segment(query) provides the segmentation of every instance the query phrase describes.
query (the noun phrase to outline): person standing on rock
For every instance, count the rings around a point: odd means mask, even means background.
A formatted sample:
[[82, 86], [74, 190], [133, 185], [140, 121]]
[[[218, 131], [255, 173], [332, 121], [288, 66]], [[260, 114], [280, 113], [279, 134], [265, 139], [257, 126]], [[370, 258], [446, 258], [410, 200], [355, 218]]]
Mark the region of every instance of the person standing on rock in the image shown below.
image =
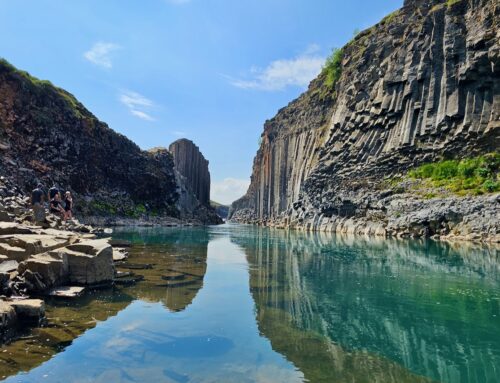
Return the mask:
[[31, 196], [31, 204], [33, 209], [34, 217], [34, 221], [39, 224], [45, 220], [45, 209], [43, 205], [45, 198], [45, 194], [43, 190], [43, 186], [39, 183], [36, 188], [32, 191]]
[[72, 219], [73, 217], [72, 218], [73, 201], [72, 196], [70, 191], [66, 191], [64, 201], [64, 209], [66, 213], [66, 219]]

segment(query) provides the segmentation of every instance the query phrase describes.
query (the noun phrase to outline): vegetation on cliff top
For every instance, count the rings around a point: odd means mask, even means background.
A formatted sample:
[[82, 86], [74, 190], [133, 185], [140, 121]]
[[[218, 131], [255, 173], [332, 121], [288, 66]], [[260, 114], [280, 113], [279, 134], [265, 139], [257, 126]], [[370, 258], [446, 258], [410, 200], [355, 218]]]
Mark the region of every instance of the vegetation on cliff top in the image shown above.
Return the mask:
[[32, 84], [35, 89], [39, 89], [45, 91], [53, 92], [59, 96], [61, 96], [66, 103], [74, 113], [78, 117], [82, 117], [82, 112], [80, 111], [84, 109], [83, 105], [71, 94], [63, 89], [53, 85], [50, 81], [46, 80], [41, 80], [33, 76], [26, 71], [20, 70], [3, 58], [0, 58], [0, 73], [2, 69], [3, 69], [15, 75], [19, 76], [28, 81], [28, 83]]

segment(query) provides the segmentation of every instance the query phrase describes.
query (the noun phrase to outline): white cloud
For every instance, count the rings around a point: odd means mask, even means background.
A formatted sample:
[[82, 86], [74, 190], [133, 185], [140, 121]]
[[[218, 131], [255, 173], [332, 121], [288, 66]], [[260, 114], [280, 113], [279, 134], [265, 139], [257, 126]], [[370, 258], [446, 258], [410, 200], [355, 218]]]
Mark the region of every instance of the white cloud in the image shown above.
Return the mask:
[[154, 106], [153, 102], [144, 96], [138, 93], [126, 90], [122, 91], [119, 97], [120, 102], [126, 106], [129, 110], [131, 114], [137, 117], [147, 121], [156, 121], [151, 115], [147, 113], [147, 110]]
[[131, 114], [137, 117], [147, 121], [155, 121], [155, 119], [153, 117], [146, 113], [141, 111], [135, 110], [131, 110]]
[[289, 86], [306, 87], [320, 72], [325, 62], [325, 58], [317, 54], [320, 46], [313, 44], [308, 47], [304, 53], [294, 58], [276, 60], [272, 62], [265, 68], [251, 68], [252, 79], [230, 79], [231, 84], [236, 87], [244, 89], [254, 89], [268, 91], [275, 91], [282, 90]]
[[120, 49], [119, 45], [113, 43], [97, 42], [92, 47], [90, 50], [84, 53], [84, 57], [89, 61], [96, 65], [109, 69], [112, 68], [112, 64], [111, 55], [113, 51]]
[[216, 181], [211, 183], [211, 199], [217, 202], [224, 204], [230, 204], [245, 194], [249, 186], [250, 181], [246, 179], [227, 178], [221, 181]]

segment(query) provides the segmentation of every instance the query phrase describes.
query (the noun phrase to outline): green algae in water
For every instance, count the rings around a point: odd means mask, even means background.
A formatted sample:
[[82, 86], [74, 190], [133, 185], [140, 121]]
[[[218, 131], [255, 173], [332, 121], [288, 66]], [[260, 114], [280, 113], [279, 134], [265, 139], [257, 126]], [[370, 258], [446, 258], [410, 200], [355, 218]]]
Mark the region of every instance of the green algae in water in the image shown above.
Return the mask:
[[[370, 240], [359, 237], [343, 237], [272, 230], [247, 226], [226, 225], [218, 227], [182, 229], [140, 229], [119, 231], [115, 236], [133, 241], [129, 262], [154, 264], [153, 269], [135, 270], [146, 278], [135, 285], [93, 292], [75, 301], [48, 301], [49, 326], [25, 334], [26, 338], [5, 346], [0, 354], [0, 372], [10, 382], [236, 382], [440, 382], [495, 382], [500, 380], [500, 335], [498, 253], [496, 249], [462, 244], [456, 246], [423, 241]], [[190, 283], [173, 288], [160, 286], [167, 276], [183, 274]]]

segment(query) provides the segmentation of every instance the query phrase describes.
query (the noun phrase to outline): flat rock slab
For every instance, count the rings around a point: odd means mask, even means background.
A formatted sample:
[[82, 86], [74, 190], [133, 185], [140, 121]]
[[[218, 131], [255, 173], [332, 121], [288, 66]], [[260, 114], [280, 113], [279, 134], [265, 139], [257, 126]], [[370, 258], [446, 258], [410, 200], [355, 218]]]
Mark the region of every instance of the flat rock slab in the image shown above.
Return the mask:
[[27, 257], [25, 249], [7, 244], [5, 243], [0, 243], [0, 253], [3, 257], [2, 258], [8, 259], [21, 260], [25, 259]]
[[22, 300], [15, 300], [9, 303], [14, 309], [17, 315], [20, 320], [38, 321], [44, 317], [45, 313], [45, 304], [43, 300], [37, 299], [26, 299]]
[[32, 230], [29, 228], [14, 222], [0, 222], [0, 235], [17, 234], [32, 234]]
[[[27, 258], [31, 255], [46, 252], [55, 249], [63, 247], [71, 243], [71, 238], [61, 238], [43, 234], [16, 234], [14, 235], [0, 235], [0, 247], [12, 253], [12, 258], [16, 257], [15, 260], [23, 260]], [[24, 250], [24, 254], [17, 254], [18, 250], [12, 248], [19, 248]], [[10, 258], [10, 254], [4, 254]], [[3, 249], [0, 249], [0, 253], [2, 253]]]
[[49, 291], [48, 295], [50, 296], [66, 298], [73, 298], [81, 296], [84, 292], [85, 291], [85, 287], [75, 286], [62, 286], [53, 289]]
[[13, 260], [9, 260], [1, 263], [0, 264], [0, 273], [8, 273], [14, 271], [18, 269], [19, 264], [17, 261]]

